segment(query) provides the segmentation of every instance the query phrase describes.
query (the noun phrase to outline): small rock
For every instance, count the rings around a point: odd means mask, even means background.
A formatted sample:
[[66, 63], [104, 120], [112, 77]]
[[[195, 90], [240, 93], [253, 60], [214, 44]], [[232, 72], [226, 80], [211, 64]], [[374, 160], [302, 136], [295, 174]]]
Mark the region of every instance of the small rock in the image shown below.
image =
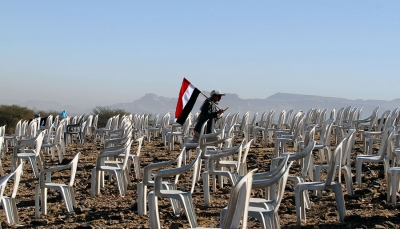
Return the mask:
[[329, 215], [327, 216], [335, 216], [336, 217], [337, 216], [337, 212], [331, 212], [327, 214]]
[[396, 228], [396, 225], [393, 223], [389, 221], [386, 221], [382, 224], [388, 225], [388, 228]]
[[172, 229], [176, 229], [183, 228], [183, 224], [179, 223], [172, 223], [170, 227], [168, 228]]
[[376, 224], [374, 228], [377, 229], [381, 228], [386, 229], [386, 227], [382, 225], [377, 224], [377, 226]]

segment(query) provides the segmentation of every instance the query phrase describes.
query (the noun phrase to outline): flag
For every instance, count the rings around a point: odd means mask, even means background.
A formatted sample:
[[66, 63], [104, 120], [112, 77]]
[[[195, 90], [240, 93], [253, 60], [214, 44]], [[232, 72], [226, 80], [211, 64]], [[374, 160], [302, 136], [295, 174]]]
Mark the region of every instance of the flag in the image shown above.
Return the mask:
[[176, 108], [175, 117], [175, 121], [180, 124], [183, 125], [192, 109], [196, 101], [198, 96], [201, 92], [185, 78], [184, 77], [182, 84], [179, 94]]

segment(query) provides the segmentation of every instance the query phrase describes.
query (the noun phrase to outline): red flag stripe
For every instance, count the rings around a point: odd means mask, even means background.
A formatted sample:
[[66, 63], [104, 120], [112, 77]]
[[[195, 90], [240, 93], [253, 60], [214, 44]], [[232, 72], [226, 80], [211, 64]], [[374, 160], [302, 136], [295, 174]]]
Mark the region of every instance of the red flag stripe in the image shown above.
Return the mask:
[[182, 84], [179, 95], [176, 108], [175, 117], [178, 123], [179, 123], [185, 120], [187, 116], [190, 112], [193, 107], [198, 95], [199, 95], [200, 91], [185, 78], [184, 77]]

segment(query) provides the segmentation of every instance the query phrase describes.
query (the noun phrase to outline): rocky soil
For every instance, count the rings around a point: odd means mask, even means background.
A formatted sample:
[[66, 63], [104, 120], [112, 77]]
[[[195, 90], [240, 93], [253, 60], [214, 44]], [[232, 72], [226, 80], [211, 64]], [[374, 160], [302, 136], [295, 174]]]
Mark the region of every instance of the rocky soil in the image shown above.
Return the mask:
[[[138, 217], [137, 212], [137, 194], [136, 187], [138, 182], [132, 168], [131, 181], [125, 198], [120, 196], [115, 181], [110, 182], [106, 180], [105, 187], [101, 189], [101, 194], [94, 198], [90, 197], [91, 177], [91, 171], [94, 166], [96, 158], [102, 146], [99, 142], [88, 140], [81, 146], [76, 142], [69, 146], [63, 163], [67, 163], [78, 152], [82, 152], [76, 177], [75, 190], [77, 205], [74, 213], [67, 213], [66, 208], [61, 196], [54, 190], [48, 190], [48, 213], [35, 220], [34, 213], [35, 186], [39, 183], [34, 177], [29, 162], [25, 165], [17, 195], [17, 205], [20, 221], [20, 228], [144, 228], [149, 228], [149, 216]], [[355, 187], [355, 196], [345, 195], [346, 207], [346, 216], [344, 224], [339, 222], [334, 196], [332, 192], [323, 192], [322, 198], [311, 195], [312, 207], [307, 212], [307, 222], [302, 223], [303, 228], [400, 228], [400, 205], [394, 206], [386, 201], [386, 183], [384, 179], [383, 165], [379, 164], [365, 165], [363, 171], [363, 184], [361, 189]], [[209, 208], [204, 206], [202, 184], [201, 180], [192, 197], [196, 208], [198, 227], [219, 227], [219, 214], [222, 208], [226, 206], [231, 186], [227, 184], [222, 188], [218, 188], [217, 193], [211, 192], [212, 203]], [[175, 144], [175, 149], [172, 153], [168, 153], [167, 148], [160, 144], [160, 138], [145, 143], [142, 149], [141, 162], [142, 167], [155, 162], [168, 160], [174, 158], [179, 152], [179, 145]], [[292, 183], [287, 183], [285, 195], [279, 210], [280, 219], [282, 228], [296, 228], [296, 216], [294, 196]], [[248, 164], [249, 170], [255, 168], [260, 172], [269, 170], [270, 159], [274, 156], [273, 147], [264, 147], [260, 145], [251, 146], [248, 158]], [[159, 204], [161, 225], [165, 228], [190, 228], [184, 213], [179, 217], [174, 216], [168, 199], [160, 199]], [[54, 182], [64, 182], [70, 177], [68, 172], [53, 174]], [[2, 161], [6, 173], [10, 173], [11, 152]], [[8, 226], [3, 209], [0, 213], [1, 226], [4, 228], [16, 226]], [[260, 228], [260, 224], [255, 219], [249, 218], [248, 223], [249, 228]], [[182, 176], [180, 186], [188, 186], [189, 181], [188, 174]], [[352, 157], [361, 152], [361, 143], [357, 141]], [[59, 162], [52, 162], [49, 155], [45, 155], [48, 166], [56, 166]], [[261, 197], [261, 191], [255, 190], [252, 196]], [[11, 181], [6, 190], [6, 195], [10, 194]], [[296, 163], [293, 167], [293, 172], [298, 172], [298, 166]], [[355, 166], [353, 162], [353, 173], [355, 182]], [[319, 161], [318, 157], [314, 154], [314, 160]], [[344, 179], [342, 184], [343, 190], [345, 190]], [[134, 153], [135, 147], [131, 147]], [[10, 147], [9, 152], [13, 151]]]

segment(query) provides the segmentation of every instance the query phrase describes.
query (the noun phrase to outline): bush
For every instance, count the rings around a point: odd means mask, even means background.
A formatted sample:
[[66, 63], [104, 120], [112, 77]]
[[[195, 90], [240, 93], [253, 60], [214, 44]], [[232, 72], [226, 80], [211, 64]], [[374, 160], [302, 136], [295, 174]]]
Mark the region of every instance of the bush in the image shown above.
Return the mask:
[[47, 111], [39, 110], [34, 113], [36, 114], [40, 114], [40, 117], [49, 117], [47, 116], [52, 115], [53, 117], [53, 119], [62, 112], [60, 111], [51, 110]]
[[122, 115], [129, 114], [125, 110], [121, 109], [112, 109], [108, 107], [106, 107], [98, 106], [93, 109], [92, 114], [95, 115], [93, 116], [98, 115], [98, 122], [97, 126], [100, 127], [105, 127], [107, 123], [108, 119], [118, 114], [122, 116]]
[[29, 120], [33, 118], [34, 116], [34, 112], [33, 110], [26, 107], [22, 107], [17, 105], [0, 105], [0, 126], [6, 125], [6, 134], [9, 134], [14, 133], [17, 122], [22, 119], [23, 120]]

